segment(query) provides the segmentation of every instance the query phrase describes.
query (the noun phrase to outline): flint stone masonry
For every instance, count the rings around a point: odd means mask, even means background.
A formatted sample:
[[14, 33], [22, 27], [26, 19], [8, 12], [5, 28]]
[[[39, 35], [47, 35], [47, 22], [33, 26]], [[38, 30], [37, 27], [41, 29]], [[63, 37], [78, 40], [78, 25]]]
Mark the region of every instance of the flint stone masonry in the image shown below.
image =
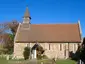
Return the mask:
[[[70, 57], [69, 56], [69, 51], [71, 51], [76, 52], [76, 51], [78, 47], [78, 43], [68, 43], [70, 44], [66, 43], [62, 43], [62, 44], [61, 51], [60, 49], [60, 45], [61, 43], [43, 43], [39, 43], [40, 47], [41, 45], [45, 51], [44, 55], [45, 54], [48, 58], [55, 58], [53, 57], [60, 59], [58, 58], [63, 59]], [[15, 45], [14, 50], [14, 56], [17, 58], [24, 58], [23, 55], [24, 48], [27, 46], [29, 46], [29, 43], [14, 43], [14, 47]], [[32, 43], [30, 44], [31, 48], [37, 43]], [[49, 48], [49, 44], [50, 44], [50, 50]], [[75, 44], [75, 48], [74, 50], [74, 46]], [[66, 56], [65, 57], [65, 55], [66, 55]]]

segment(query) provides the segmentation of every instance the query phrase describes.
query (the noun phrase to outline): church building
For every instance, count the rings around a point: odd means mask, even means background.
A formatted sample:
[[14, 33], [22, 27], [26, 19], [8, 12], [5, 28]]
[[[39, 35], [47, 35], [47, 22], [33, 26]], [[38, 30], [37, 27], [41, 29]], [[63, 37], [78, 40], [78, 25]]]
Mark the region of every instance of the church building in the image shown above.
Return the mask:
[[[36, 44], [40, 46], [45, 50], [44, 54], [49, 58], [52, 58], [65, 59], [69, 58], [69, 52], [73, 51], [71, 52], [75, 53], [79, 45], [81, 44], [82, 40], [82, 33], [79, 19], [78, 22], [79, 23], [59, 24], [31, 24], [30, 19], [31, 21], [31, 19], [30, 15], [28, 11], [28, 7], [27, 6], [26, 11], [23, 18], [23, 22], [21, 24], [20, 22], [15, 36], [14, 43], [14, 54], [13, 52], [14, 57], [19, 58], [24, 58], [23, 56], [23, 52], [25, 47], [30, 46], [31, 48]], [[36, 53], [37, 53], [35, 48], [33, 55], [33, 58], [37, 58]]]

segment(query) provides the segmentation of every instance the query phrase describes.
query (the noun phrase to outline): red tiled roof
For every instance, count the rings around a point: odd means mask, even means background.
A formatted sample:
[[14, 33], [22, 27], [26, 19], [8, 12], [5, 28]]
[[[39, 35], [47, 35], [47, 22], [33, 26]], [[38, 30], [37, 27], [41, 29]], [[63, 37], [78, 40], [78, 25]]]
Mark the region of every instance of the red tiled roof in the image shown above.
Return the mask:
[[[81, 40], [79, 26], [78, 24], [29, 24], [31, 25], [25, 24], [21, 24], [19, 30], [19, 32], [17, 34], [16, 41], [19, 42], [33, 42], [37, 41], [42, 42], [80, 42]], [[29, 27], [31, 29], [26, 29], [26, 27]]]

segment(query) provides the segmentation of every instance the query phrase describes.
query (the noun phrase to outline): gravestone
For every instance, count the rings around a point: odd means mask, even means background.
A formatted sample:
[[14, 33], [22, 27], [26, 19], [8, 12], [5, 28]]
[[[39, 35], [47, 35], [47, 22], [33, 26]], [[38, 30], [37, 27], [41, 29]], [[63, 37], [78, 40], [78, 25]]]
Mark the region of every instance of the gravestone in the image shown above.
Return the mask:
[[9, 55], [7, 55], [6, 59], [9, 60]]

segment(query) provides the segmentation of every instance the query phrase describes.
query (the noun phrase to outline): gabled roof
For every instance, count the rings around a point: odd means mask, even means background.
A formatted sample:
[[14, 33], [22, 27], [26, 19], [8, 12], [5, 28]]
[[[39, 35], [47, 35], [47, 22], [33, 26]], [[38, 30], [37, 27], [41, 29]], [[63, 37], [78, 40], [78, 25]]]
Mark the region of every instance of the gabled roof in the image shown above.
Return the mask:
[[[57, 43], [62, 42], [81, 42], [81, 38], [79, 26], [78, 24], [29, 24], [31, 25], [27, 24], [20, 24], [20, 26], [17, 33], [16, 38], [16, 40], [14, 41], [18, 42], [22, 43], [20, 42], [24, 43], [27, 42], [25, 43], [32, 42], [37, 42], [35, 41], [42, 42], [59, 42]], [[28, 29], [24, 29], [23, 27], [27, 27], [30, 26]]]

